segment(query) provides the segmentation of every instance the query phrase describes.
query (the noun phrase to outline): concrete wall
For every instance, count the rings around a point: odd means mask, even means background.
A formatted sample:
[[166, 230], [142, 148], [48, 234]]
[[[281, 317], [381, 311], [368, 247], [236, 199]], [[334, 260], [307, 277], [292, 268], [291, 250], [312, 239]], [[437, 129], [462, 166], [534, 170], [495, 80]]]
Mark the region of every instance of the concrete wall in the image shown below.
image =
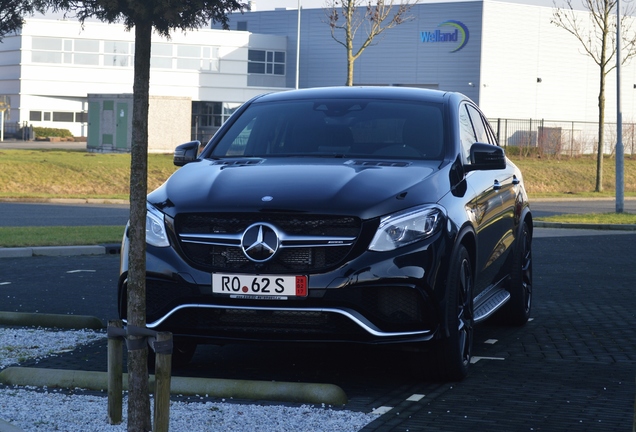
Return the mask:
[[[97, 152], [129, 152], [132, 145], [132, 133], [133, 99], [132, 94], [88, 94], [88, 127], [87, 150]], [[149, 103], [148, 126], [148, 151], [152, 153], [172, 153], [177, 145], [190, 141], [190, 130], [192, 101], [186, 97], [150, 96]]]

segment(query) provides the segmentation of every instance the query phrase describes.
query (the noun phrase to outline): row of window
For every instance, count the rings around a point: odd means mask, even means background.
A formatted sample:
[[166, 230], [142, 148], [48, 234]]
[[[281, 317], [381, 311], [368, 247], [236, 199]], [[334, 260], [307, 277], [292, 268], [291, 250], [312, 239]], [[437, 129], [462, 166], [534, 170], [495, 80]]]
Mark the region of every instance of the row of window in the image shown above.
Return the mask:
[[44, 111], [29, 111], [29, 121], [41, 121], [64, 122], [79, 122], [84, 123], [88, 122], [88, 114], [85, 112], [60, 112], [52, 111], [54, 112]]
[[[31, 59], [35, 63], [68, 64], [95, 66], [126, 67], [132, 67], [134, 58], [134, 43], [130, 42], [40, 37], [33, 37]], [[153, 43], [151, 50], [151, 68], [207, 71], [218, 72], [220, 68], [219, 47], [188, 45], [178, 45], [162, 43]], [[256, 74], [285, 75], [285, 51], [249, 50], [248, 55], [248, 73]]]
[[248, 55], [248, 73], [274, 75], [285, 75], [285, 52], [277, 51], [255, 50], [249, 50]]
[[192, 121], [191, 126], [197, 128], [220, 127], [229, 117], [234, 111], [240, 107], [240, 103], [207, 102], [201, 101], [194, 101], [192, 104]]
[[[240, 107], [241, 103], [208, 102], [196, 101], [192, 103], [192, 127], [220, 127], [233, 113], [236, 109]], [[32, 111], [29, 111], [29, 121], [75, 122], [88, 123], [88, 113], [84, 112], [33, 111]], [[109, 109], [105, 103], [104, 109]], [[114, 108], [110, 107], [111, 111]]]

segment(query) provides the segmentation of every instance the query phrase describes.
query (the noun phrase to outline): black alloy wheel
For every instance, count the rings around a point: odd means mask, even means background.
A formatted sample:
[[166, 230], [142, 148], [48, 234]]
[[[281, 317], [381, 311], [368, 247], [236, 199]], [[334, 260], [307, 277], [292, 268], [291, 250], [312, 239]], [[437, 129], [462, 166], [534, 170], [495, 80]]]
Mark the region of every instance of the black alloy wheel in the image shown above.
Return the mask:
[[467, 376], [471, 357], [474, 325], [473, 302], [473, 289], [474, 279], [470, 256], [464, 246], [460, 244], [451, 263], [447, 285], [448, 294], [446, 320], [449, 333], [449, 337], [442, 340], [437, 348], [437, 369], [441, 380], [459, 381]]

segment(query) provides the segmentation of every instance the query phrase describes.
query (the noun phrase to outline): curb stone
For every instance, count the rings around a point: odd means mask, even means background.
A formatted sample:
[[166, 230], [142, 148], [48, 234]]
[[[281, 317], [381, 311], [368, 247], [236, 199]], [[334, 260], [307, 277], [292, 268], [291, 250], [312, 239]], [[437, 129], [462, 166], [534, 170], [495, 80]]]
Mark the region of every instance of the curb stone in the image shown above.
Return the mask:
[[[324, 404], [335, 406], [345, 405], [348, 401], [346, 394], [339, 386], [331, 384], [285, 382], [200, 378], [172, 376], [171, 381], [171, 394], [188, 395], [205, 395], [216, 398], [226, 398], [276, 401], [297, 403]], [[79, 388], [98, 391], [108, 391], [108, 373], [104, 372], [20, 367], [9, 367], [0, 372], [0, 383], [12, 386], [29, 386], [55, 388]], [[149, 375], [149, 388], [154, 391], [155, 380], [153, 375]], [[128, 375], [123, 373], [123, 390], [127, 390]]]
[[12, 424], [7, 422], [0, 419], [0, 432], [23, 432], [23, 430]]
[[10, 326], [27, 327], [57, 328], [62, 329], [72, 329], [79, 330], [83, 329], [100, 330], [106, 327], [99, 318], [91, 316], [77, 315], [48, 314], [42, 313], [32, 313], [10, 312], [0, 311], [0, 325]]
[[636, 224], [596, 224], [574, 223], [551, 222], [533, 221], [533, 227], [538, 228], [549, 228], [572, 229], [604, 230], [617, 231], [636, 231]]

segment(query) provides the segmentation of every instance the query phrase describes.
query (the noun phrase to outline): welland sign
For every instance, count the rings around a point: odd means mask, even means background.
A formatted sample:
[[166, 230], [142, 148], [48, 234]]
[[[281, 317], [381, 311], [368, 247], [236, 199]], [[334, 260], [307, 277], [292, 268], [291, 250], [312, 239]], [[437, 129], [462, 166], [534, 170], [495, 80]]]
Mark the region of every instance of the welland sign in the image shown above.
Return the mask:
[[[469, 39], [469, 32], [467, 27], [461, 22], [453, 20], [448, 20], [439, 24], [437, 29], [433, 31], [421, 31], [420, 34], [421, 41], [424, 43], [454, 43], [454, 48], [449, 52], [456, 52], [462, 49], [467, 43]], [[449, 31], [445, 31], [447, 27], [450, 27]]]

